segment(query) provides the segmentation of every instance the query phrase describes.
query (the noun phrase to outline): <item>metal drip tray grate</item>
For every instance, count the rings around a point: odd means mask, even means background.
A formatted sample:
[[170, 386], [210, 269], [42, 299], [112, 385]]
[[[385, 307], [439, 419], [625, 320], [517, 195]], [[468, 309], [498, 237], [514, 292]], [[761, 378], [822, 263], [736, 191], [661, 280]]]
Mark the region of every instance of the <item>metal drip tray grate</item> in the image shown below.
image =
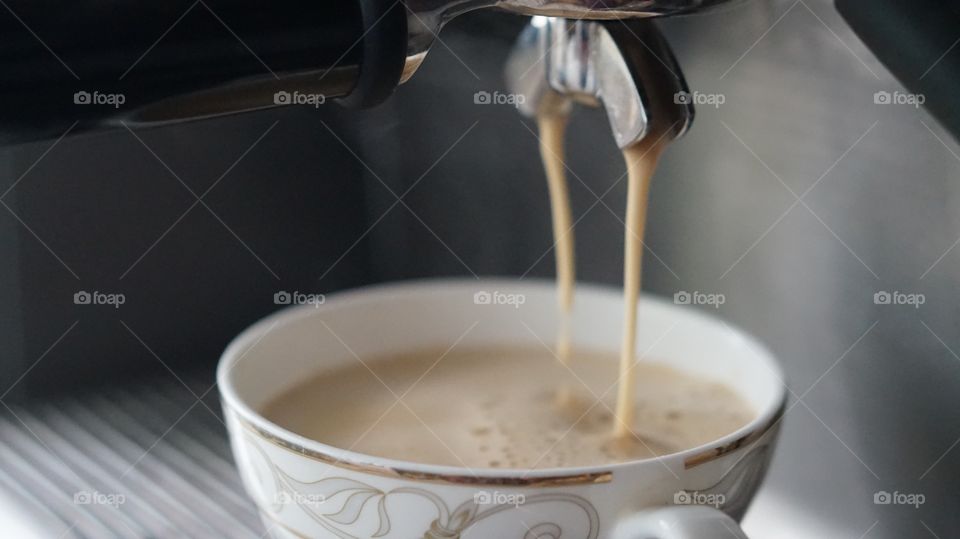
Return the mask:
[[247, 498], [235, 472], [215, 390], [200, 401], [183, 384], [161, 386], [150, 385], [67, 398], [39, 405], [2, 409], [0, 419], [0, 490], [11, 501], [3, 500], [2, 519], [23, 523], [23, 529], [36, 530], [36, 536], [72, 538], [265, 537], [265, 532], [253, 503]]

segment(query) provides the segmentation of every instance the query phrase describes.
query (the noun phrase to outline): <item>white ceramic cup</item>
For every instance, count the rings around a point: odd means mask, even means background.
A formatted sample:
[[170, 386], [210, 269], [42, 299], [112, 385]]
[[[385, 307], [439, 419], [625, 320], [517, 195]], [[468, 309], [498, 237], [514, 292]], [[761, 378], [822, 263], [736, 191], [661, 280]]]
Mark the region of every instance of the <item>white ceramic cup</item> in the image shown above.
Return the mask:
[[[537, 470], [479, 469], [423, 464], [366, 455], [299, 436], [265, 419], [258, 412], [265, 403], [314, 374], [357, 362], [355, 354], [365, 360], [427, 348], [487, 345], [537, 346], [555, 341], [558, 305], [552, 281], [486, 280], [432, 280], [371, 287], [329, 296], [324, 303], [287, 308], [249, 327], [229, 345], [221, 358], [217, 375], [233, 451], [245, 488], [258, 506], [265, 523], [275, 537], [401, 538], [634, 539], [701, 539], [745, 537], [737, 524], [766, 471], [786, 397], [780, 369], [768, 351], [747, 335], [693, 309], [645, 295], [640, 303], [638, 350], [643, 361], [665, 361], [675, 368], [729, 384], [757, 411], [751, 423], [708, 444], [658, 458], [595, 466]], [[573, 321], [575, 345], [616, 352], [621, 341], [623, 298], [618, 289], [582, 285], [578, 287]], [[337, 414], [338, 410], [317, 410], [316, 414]]]

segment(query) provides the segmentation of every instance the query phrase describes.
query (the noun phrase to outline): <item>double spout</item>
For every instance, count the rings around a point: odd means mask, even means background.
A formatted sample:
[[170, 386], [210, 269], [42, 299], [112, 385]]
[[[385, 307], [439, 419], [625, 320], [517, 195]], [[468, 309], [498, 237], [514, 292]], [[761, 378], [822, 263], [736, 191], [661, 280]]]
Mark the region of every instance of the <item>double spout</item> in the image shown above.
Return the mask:
[[508, 61], [506, 75], [511, 91], [525, 96], [519, 110], [528, 116], [561, 113], [576, 103], [605, 108], [616, 143], [623, 149], [648, 136], [672, 139], [684, 135], [693, 120], [694, 112], [681, 70], [664, 38], [649, 19], [605, 22], [573, 20], [536, 16], [521, 34]]

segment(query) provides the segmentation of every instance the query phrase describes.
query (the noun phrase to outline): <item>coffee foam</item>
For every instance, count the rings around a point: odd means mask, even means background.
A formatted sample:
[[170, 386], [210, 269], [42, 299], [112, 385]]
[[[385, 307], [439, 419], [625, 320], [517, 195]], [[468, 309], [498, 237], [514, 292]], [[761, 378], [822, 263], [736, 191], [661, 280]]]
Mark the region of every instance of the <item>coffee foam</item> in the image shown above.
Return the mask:
[[635, 422], [627, 437], [611, 436], [618, 370], [616, 354], [575, 350], [568, 366], [561, 365], [547, 349], [481, 348], [465, 350], [431, 350], [391, 357], [365, 359], [363, 363], [324, 373], [283, 394], [265, 407], [264, 416], [287, 429], [314, 440], [371, 455], [423, 463], [480, 468], [535, 469], [606, 464], [663, 455], [710, 442], [748, 423], [754, 415], [748, 404], [726, 386], [680, 372], [663, 364], [644, 361], [636, 364]]

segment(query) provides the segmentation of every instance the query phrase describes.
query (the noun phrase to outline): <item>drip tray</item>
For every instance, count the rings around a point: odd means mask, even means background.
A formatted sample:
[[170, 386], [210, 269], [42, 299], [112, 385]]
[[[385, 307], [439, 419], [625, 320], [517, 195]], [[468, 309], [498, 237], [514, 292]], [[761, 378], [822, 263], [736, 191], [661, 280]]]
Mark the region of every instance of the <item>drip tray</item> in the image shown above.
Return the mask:
[[233, 464], [216, 389], [207, 392], [210, 382], [196, 382], [187, 387], [179, 383], [136, 386], [52, 401], [33, 406], [0, 408], [0, 519], [5, 536], [23, 538], [145, 538], [200, 537], [261, 538], [267, 536], [254, 505], [246, 496]]

